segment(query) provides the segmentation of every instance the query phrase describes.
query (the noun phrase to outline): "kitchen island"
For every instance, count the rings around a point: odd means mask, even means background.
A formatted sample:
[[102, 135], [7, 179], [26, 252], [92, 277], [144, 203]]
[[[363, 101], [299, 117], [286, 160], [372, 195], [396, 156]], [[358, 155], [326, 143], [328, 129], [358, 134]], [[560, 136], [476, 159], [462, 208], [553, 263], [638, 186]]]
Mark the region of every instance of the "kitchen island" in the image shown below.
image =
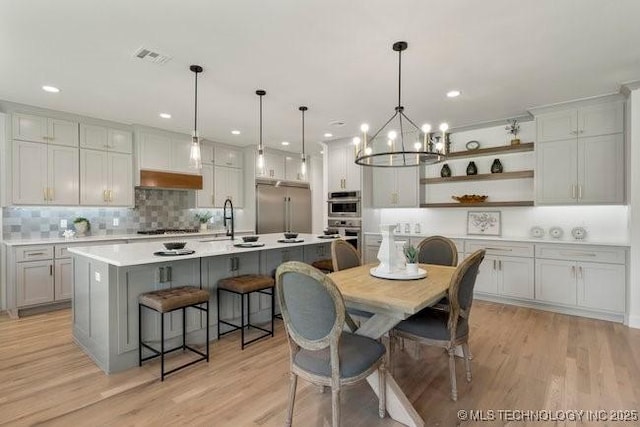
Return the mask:
[[[186, 248], [194, 250], [193, 254], [178, 256], [159, 256], [153, 254], [164, 249], [162, 242], [135, 243], [69, 248], [73, 258], [74, 287], [72, 300], [73, 314], [73, 338], [104, 372], [112, 374], [138, 365], [138, 296], [144, 292], [187, 285], [200, 287], [210, 292], [210, 320], [207, 326], [204, 313], [189, 309], [187, 317], [187, 332], [191, 341], [203, 342], [205, 334], [205, 326], [209, 328], [211, 339], [217, 339], [217, 311], [216, 288], [218, 280], [225, 277], [255, 273], [271, 275], [281, 263], [292, 260], [310, 263], [319, 259], [330, 258], [331, 239], [320, 238], [312, 234], [299, 234], [299, 242], [285, 243], [277, 242], [284, 237], [281, 233], [261, 235], [258, 242], [265, 246], [247, 248], [233, 246], [241, 241], [203, 239], [198, 241], [189, 241]], [[269, 295], [252, 294], [251, 307], [252, 322], [268, 321], [271, 312]], [[223, 294], [220, 303], [220, 317], [239, 322], [240, 312], [240, 301]], [[159, 315], [145, 311], [143, 336], [149, 341], [159, 340]], [[182, 329], [182, 320], [180, 312], [174, 312], [165, 322], [165, 336], [170, 344], [172, 339], [178, 339]]]

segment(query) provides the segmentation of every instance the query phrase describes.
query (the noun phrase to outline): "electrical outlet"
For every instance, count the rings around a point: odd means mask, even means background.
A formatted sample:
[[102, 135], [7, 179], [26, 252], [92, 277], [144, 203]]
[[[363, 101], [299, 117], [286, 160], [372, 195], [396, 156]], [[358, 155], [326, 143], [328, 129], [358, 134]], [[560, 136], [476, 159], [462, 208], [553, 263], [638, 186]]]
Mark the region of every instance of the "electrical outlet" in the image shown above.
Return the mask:
[[114, 219], [113, 217], [113, 226], [115, 227], [119, 226], [119, 218], [115, 217]]
[[97, 282], [101, 282], [101, 274], [99, 272], [95, 272], [95, 281]]
[[60, 228], [62, 229], [66, 229], [67, 227], [67, 220], [65, 219], [61, 219], [60, 222]]

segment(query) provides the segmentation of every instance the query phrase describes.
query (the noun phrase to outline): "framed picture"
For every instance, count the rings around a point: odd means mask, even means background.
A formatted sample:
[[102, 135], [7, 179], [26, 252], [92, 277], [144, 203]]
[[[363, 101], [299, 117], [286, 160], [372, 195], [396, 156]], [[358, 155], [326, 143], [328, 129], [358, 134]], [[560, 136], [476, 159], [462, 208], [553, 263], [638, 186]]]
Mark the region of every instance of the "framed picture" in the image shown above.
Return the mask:
[[501, 211], [468, 211], [467, 226], [467, 235], [476, 235], [501, 236]]

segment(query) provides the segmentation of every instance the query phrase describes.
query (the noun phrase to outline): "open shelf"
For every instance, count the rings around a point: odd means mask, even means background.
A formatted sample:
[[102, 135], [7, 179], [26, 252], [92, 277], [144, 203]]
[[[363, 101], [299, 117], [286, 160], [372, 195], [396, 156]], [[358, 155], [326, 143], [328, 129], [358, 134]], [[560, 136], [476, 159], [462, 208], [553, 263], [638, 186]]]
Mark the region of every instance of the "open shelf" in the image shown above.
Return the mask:
[[534, 174], [534, 170], [526, 170], [520, 171], [472, 175], [454, 176], [450, 177], [424, 178], [420, 179], [420, 184], [434, 184], [454, 182], [467, 181], [497, 180], [533, 178]]
[[498, 154], [507, 154], [512, 153], [534, 151], [534, 142], [528, 142], [515, 145], [500, 146], [498, 147], [481, 148], [476, 150], [469, 150], [453, 152], [450, 153], [446, 156], [447, 160], [457, 158], [468, 158], [475, 157]]
[[491, 202], [469, 203], [428, 203], [419, 205], [422, 208], [449, 208], [492, 207], [513, 207], [534, 206], [534, 201], [504, 201], [502, 202]]

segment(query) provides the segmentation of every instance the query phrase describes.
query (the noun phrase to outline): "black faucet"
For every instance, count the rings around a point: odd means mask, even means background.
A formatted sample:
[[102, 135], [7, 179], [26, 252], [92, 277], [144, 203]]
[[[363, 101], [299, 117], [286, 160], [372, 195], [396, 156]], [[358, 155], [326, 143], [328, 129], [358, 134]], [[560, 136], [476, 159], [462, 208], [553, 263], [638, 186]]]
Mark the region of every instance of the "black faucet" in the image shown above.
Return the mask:
[[[226, 235], [231, 237], [231, 240], [234, 240], [234, 220], [233, 205], [231, 199], [227, 198], [224, 203], [223, 212], [223, 224], [226, 228]], [[228, 205], [230, 210], [230, 215], [227, 214], [227, 209]], [[229, 220], [230, 223], [228, 227], [227, 221]]]

